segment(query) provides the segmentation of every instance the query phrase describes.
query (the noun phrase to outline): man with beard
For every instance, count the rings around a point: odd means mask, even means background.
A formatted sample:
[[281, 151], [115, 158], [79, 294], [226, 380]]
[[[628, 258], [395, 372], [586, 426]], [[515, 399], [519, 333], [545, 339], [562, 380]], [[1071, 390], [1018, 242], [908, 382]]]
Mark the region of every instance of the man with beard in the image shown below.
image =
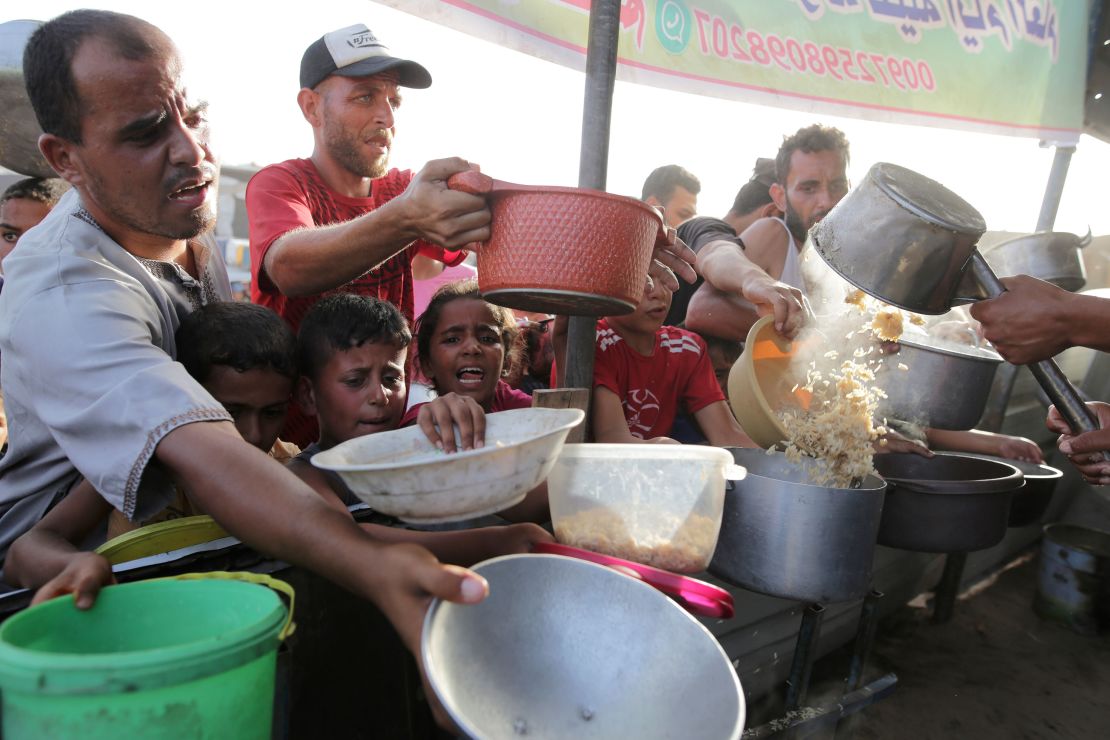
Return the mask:
[[[322, 295], [337, 290], [371, 296], [394, 303], [411, 323], [414, 309], [412, 259], [419, 254], [454, 265], [462, 261], [464, 253], [444, 251], [487, 238], [490, 215], [483, 198], [447, 189], [446, 178], [470, 166], [460, 158], [431, 161], [419, 173], [388, 168], [397, 110], [401, 103], [400, 87], [427, 88], [432, 83], [428, 71], [418, 63], [394, 57], [364, 24], [329, 32], [308, 47], [301, 60], [298, 105], [313, 131], [314, 149], [309, 159], [292, 159], [264, 168], [252, 178], [245, 195], [250, 227], [252, 301], [276, 310], [296, 331], [303, 316]], [[303, 446], [316, 438], [313, 421], [292, 408], [283, 438]]]
[[[219, 252], [205, 248], [197, 238], [215, 221], [217, 164], [210, 148], [204, 104], [191, 99], [182, 79], [182, 63], [173, 42], [157, 28], [137, 18], [105, 11], [77, 10], [45, 23], [28, 42], [23, 65], [27, 88], [43, 134], [38, 145], [52, 168], [73, 186], [41, 224], [22, 237], [19, 248], [4, 260], [9, 283], [0, 296], [0, 370], [12, 422], [9, 450], [0, 462], [0, 559], [14, 540], [52, 509], [64, 511], [83, 498], [71, 494], [82, 477], [96, 489], [89, 506], [111, 505], [131, 519], [142, 519], [163, 508], [173, 495], [175, 480], [227, 531], [274, 557], [314, 570], [379, 605], [412, 650], [418, 647], [423, 614], [433, 593], [457, 601], [480, 601], [487, 587], [478, 575], [440, 563], [422, 547], [376, 543], [346, 514], [335, 510], [282, 466], [238, 436], [229, 413], [177, 362], [174, 335], [182, 316], [199, 305], [228, 298], [228, 278]], [[54, 584], [55, 592], [81, 591], [90, 585], [77, 560]], [[63, 557], [73, 558], [75, 547], [61, 539], [51, 546]]]
[[[774, 205], [784, 217], [772, 216], [759, 219], [742, 231], [729, 234], [723, 229], [699, 236], [702, 240], [715, 238], [740, 243], [747, 257], [772, 277], [804, 293], [806, 289], [800, 268], [800, 255], [810, 228], [828, 213], [849, 191], [846, 170], [849, 160], [849, 145], [842, 131], [815, 123], [784, 139], [775, 160], [775, 181], [770, 185], [769, 193]], [[754, 308], [741, 297], [716, 285], [709, 279], [690, 300], [687, 318], [687, 329], [730, 340], [743, 341], [756, 316]]]

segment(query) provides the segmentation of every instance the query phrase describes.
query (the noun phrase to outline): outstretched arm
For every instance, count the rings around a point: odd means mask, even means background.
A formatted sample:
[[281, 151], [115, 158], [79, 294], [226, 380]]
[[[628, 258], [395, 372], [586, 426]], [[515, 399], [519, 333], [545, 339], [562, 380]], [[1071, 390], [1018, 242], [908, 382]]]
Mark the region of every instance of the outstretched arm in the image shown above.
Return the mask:
[[[450, 175], [471, 168], [465, 160], [454, 158], [429, 162], [412, 180], [405, 192], [374, 210], [347, 222], [328, 226], [294, 229], [276, 239], [266, 251], [263, 261], [265, 275], [280, 292], [288, 296], [312, 295], [346, 284], [381, 264], [419, 238], [451, 249], [488, 238], [490, 214], [484, 198], [448, 189], [445, 182]], [[281, 197], [252, 182], [248, 197], [248, 209], [253, 202], [260, 213], [268, 208], [267, 198]]]
[[697, 268], [708, 283], [721, 292], [741, 296], [755, 305], [760, 315], [774, 314], [776, 331], [788, 337], [793, 337], [805, 320], [804, 298], [799, 290], [774, 279], [746, 256], [742, 248], [734, 242], [726, 240], [717, 240], [706, 245], [698, 252]]
[[1006, 360], [1014, 364], [1028, 364], [1050, 358], [1070, 346], [1083, 346], [1110, 352], [1110, 299], [1087, 295], [1071, 293], [1048, 283], [1028, 276], [1016, 276], [1001, 279], [1007, 290], [1000, 297], [971, 304], [970, 314], [982, 324], [983, 334]]
[[81, 480], [44, 518], [12, 544], [4, 564], [5, 579], [12, 585], [39, 589], [34, 598], [34, 604], [67, 593], [74, 593], [77, 606], [83, 609], [91, 607], [100, 589], [114, 581], [110, 564], [102, 556], [79, 550], [77, 545], [107, 518], [113, 508], [93, 488], [87, 480]]
[[374, 602], [392, 622], [408, 648], [418, 654], [423, 615], [433, 596], [456, 602], [476, 602], [484, 598], [488, 588], [483, 578], [456, 566], [443, 565], [426, 549], [410, 544], [385, 545], [369, 537], [348, 514], [332, 508], [289, 471], [243, 440], [230, 422], [196, 422], [179, 427], [163, 437], [156, 450], [157, 459], [179, 478], [196, 502], [230, 533], [258, 550], [316, 572]]

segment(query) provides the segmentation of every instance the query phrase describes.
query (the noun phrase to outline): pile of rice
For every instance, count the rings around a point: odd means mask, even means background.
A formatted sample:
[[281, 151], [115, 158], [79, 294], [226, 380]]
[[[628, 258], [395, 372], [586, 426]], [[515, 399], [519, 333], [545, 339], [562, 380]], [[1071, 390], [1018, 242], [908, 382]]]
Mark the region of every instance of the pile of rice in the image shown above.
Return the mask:
[[874, 423], [878, 401], [886, 394], [874, 387], [874, 370], [867, 364], [854, 360], [845, 360], [835, 370], [822, 372], [813, 365], [808, 372], [804, 389], [812, 393], [809, 410], [787, 410], [781, 418], [789, 440], [785, 453], [788, 460], [799, 463], [804, 455], [818, 459], [809, 476], [815, 484], [840, 488], [850, 488], [854, 481], [872, 473], [873, 443], [886, 433], [887, 429]]

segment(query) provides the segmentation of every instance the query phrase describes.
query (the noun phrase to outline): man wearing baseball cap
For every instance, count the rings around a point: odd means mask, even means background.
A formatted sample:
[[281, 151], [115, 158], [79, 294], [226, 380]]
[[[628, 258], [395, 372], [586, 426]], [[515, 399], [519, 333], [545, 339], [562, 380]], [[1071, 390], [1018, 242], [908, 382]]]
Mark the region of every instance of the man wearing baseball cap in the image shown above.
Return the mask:
[[[293, 159], [266, 167], [253, 177], [245, 193], [250, 227], [252, 301], [273, 308], [296, 330], [304, 314], [324, 294], [338, 290], [371, 296], [394, 303], [411, 322], [414, 318], [412, 258], [419, 253], [453, 265], [462, 261], [463, 253], [448, 251], [488, 237], [489, 212], [483, 198], [447, 189], [445, 182], [450, 175], [469, 168], [467, 161], [457, 158], [431, 161], [416, 173], [388, 168], [401, 87], [428, 88], [432, 78], [426, 69], [415, 62], [393, 56], [377, 36], [363, 24], [330, 32], [310, 44], [302, 57], [298, 103], [314, 134], [314, 150], [308, 159]], [[292, 411], [283, 436], [303, 446], [315, 439], [314, 421]]]

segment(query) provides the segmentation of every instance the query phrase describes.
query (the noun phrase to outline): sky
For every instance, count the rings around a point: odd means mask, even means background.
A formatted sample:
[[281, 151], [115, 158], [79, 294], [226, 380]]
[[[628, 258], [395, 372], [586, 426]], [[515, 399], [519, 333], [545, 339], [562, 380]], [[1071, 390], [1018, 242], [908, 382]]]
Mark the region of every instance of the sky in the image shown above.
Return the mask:
[[[77, 7], [99, 7], [137, 15], [162, 28], [177, 44], [185, 58], [191, 94], [209, 101], [216, 149], [225, 164], [265, 164], [311, 154], [312, 135], [296, 104], [299, 62], [305, 48], [325, 32], [363, 22], [398, 56], [417, 60], [431, 72], [434, 82], [428, 90], [404, 90], [391, 164], [414, 170], [433, 158], [463, 156], [497, 179], [536, 185], [577, 185], [584, 79], [583, 73], [513, 51], [368, 0], [321, 0], [297, 4], [236, 0], [160, 3], [126, 0], [81, 3], [39, 0], [14, 15], [15, 3], [6, 3], [0, 21], [29, 17], [41, 21]], [[875, 162], [889, 160], [940, 181], [980, 210], [991, 230], [1032, 231], [1035, 227], [1054, 152], [1040, 146], [1037, 140], [868, 121], [778, 109], [618, 82], [614, 98], [607, 190], [638, 197], [645, 176], [658, 165], [676, 163], [694, 172], [702, 182], [698, 211], [704, 215], [723, 216], [758, 156], [773, 156], [785, 135], [816, 121], [839, 127], [847, 134], [852, 147], [849, 177], [857, 182]], [[1106, 207], [1106, 173], [1110, 172], [1110, 145], [1083, 135], [1073, 157], [1056, 224], [1057, 230], [1110, 235], [1110, 208]]]

